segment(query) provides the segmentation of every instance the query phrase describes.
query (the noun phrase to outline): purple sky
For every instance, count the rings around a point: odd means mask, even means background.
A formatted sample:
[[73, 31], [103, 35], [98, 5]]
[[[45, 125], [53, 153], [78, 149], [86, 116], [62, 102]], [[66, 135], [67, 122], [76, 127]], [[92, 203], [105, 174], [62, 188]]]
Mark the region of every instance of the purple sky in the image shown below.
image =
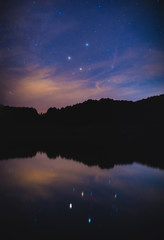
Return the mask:
[[90, 99], [110, 98], [119, 99], [136, 100], [150, 96], [164, 93], [164, 4], [162, 0], [136, 1], [112, 0], [102, 0], [98, 1], [94, 0], [83, 1], [71, 0], [40, 0], [36, 1], [4, 0], [0, 4], [0, 103], [5, 105], [34, 107], [40, 112], [44, 112], [50, 107], [61, 107], [70, 105]]

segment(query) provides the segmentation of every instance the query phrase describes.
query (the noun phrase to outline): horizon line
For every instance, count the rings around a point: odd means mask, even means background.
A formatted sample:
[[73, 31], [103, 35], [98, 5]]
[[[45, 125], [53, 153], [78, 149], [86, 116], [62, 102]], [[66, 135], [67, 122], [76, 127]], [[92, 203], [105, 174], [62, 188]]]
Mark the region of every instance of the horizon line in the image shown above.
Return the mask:
[[162, 94], [156, 95], [152, 95], [148, 97], [139, 99], [140, 100], [126, 100], [120, 99], [106, 98], [94, 99], [90, 99], [90, 98], [82, 102], [78, 102], [74, 104], [65, 106], [63, 107], [58, 108], [54, 106], [48, 108], [47, 111], [43, 112], [39, 112], [35, 107], [23, 106], [24, 107], [20, 106], [16, 106], [6, 105], [0, 103], [0, 107], [7, 107], [20, 108], [24, 108], [35, 109], [38, 114], [46, 114], [49, 109], [51, 108], [55, 108], [59, 110], [64, 109], [62, 108], [70, 107], [80, 104], [82, 104], [88, 101], [98, 101], [96, 102], [103, 100], [103, 99], [106, 100], [120, 101], [129, 102], [138, 102], [143, 100], [147, 100], [147, 99], [155, 97], [159, 97], [163, 95], [164, 95], [164, 93]]

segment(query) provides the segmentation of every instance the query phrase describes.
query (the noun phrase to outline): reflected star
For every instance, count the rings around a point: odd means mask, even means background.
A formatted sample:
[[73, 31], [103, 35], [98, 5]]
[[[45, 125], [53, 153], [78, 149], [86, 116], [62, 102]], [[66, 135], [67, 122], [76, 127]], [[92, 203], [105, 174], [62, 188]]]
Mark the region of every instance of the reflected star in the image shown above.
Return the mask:
[[70, 209], [72, 209], [72, 203], [69, 204]]

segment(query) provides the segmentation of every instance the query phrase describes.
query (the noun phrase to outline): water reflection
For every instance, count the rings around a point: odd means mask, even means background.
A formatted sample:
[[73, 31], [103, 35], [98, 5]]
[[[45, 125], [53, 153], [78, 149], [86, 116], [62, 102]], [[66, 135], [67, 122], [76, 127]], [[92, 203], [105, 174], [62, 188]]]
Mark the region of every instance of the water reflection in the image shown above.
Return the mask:
[[134, 163], [130, 165], [115, 166], [113, 169], [101, 169], [97, 166], [89, 167], [81, 163], [59, 157], [52, 161], [49, 160], [46, 154], [38, 153], [34, 158], [18, 159], [14, 159], [6, 161], [0, 161], [0, 199], [1, 225], [2, 229], [8, 231], [9, 227], [13, 231], [17, 231], [21, 228], [29, 231], [45, 233], [53, 236], [60, 235], [74, 234], [77, 238], [76, 234], [80, 233], [79, 237], [87, 239], [86, 234], [97, 239], [114, 236], [118, 236], [126, 235], [130, 237], [137, 232], [140, 236], [144, 234], [148, 236], [157, 235], [162, 231], [160, 224], [164, 219], [164, 191], [164, 171], [151, 168]]

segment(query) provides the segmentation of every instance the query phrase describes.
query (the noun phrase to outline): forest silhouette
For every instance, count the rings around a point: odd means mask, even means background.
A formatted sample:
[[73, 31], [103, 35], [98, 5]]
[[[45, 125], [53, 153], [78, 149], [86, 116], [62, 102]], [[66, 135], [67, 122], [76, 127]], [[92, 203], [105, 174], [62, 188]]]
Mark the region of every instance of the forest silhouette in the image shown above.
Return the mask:
[[150, 166], [163, 168], [164, 164], [162, 160], [163, 155], [164, 117], [164, 95], [160, 95], [134, 102], [130, 101], [121, 101], [109, 99], [93, 100], [89, 100], [82, 103], [60, 109], [54, 108], [49, 108], [46, 114], [38, 114], [35, 108], [0, 106], [1, 132], [1, 146], [0, 159], [5, 159], [15, 157], [31, 157], [35, 155], [37, 151], [46, 152], [49, 158], [55, 158], [60, 155], [69, 159], [73, 159], [84, 163], [88, 165], [98, 165], [103, 168], [109, 168], [117, 164], [137, 162], [141, 162]]

